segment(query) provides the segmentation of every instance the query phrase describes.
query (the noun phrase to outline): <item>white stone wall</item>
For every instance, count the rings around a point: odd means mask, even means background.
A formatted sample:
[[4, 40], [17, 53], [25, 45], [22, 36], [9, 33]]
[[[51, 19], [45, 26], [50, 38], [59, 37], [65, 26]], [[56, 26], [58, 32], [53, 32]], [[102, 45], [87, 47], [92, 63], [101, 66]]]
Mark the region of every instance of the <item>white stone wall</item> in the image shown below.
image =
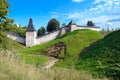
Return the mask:
[[100, 31], [100, 28], [96, 28], [92, 27], [94, 28], [90, 27], [81, 27], [78, 29], [90, 29], [91, 30]]
[[29, 47], [36, 45], [36, 31], [32, 32], [26, 32], [26, 46]]
[[71, 32], [80, 28], [77, 27], [77, 25], [72, 25], [71, 24], [70, 29]]
[[20, 43], [25, 44], [25, 38], [18, 35], [19, 34], [11, 33], [7, 33], [7, 37]]
[[41, 37], [38, 37], [36, 40], [36, 44], [40, 44], [48, 42], [55, 39], [60, 33], [60, 30], [53, 32], [49, 34], [45, 35]]
[[69, 28], [70, 27], [64, 27], [60, 29], [62, 30], [61, 31], [60, 35], [66, 34], [65, 33], [70, 31]]
[[84, 29], [88, 29], [98, 31], [100, 31], [100, 28], [94, 27], [90, 27], [84, 26], [86, 27], [81, 27], [76, 25], [72, 25], [71, 28], [71, 32], [75, 30]]

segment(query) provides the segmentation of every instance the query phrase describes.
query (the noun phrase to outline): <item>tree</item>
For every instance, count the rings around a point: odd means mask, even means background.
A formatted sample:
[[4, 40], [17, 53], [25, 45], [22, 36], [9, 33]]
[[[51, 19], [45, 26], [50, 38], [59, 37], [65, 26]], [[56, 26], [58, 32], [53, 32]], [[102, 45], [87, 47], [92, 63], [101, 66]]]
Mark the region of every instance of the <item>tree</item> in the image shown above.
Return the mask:
[[14, 20], [12, 19], [7, 18], [5, 22], [4, 21], [3, 30], [6, 31], [11, 31], [12, 28], [13, 30], [13, 24]]
[[94, 26], [95, 25], [92, 21], [88, 21], [87, 24], [87, 26]]
[[55, 30], [59, 29], [60, 25], [59, 21], [54, 18], [52, 18], [48, 23], [47, 28], [46, 28], [48, 32], [53, 32], [51, 31]]
[[45, 34], [45, 29], [46, 28], [42, 27], [38, 30], [37, 35], [39, 36]]
[[1, 26], [0, 31], [1, 31], [5, 30], [10, 28], [10, 27], [14, 21], [13, 19], [10, 19], [7, 17], [9, 12], [8, 7], [9, 9], [10, 5], [7, 0], [0, 0], [0, 28]]
[[105, 30], [103, 27], [102, 29], [103, 33]]

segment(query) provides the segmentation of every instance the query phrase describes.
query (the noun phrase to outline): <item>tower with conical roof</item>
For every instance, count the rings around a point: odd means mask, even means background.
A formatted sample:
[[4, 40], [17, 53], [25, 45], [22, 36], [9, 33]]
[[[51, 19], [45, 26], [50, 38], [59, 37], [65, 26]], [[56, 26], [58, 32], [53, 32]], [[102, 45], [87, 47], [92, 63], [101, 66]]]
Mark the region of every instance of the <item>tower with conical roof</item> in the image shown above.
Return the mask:
[[77, 26], [76, 23], [73, 22], [73, 20], [71, 20], [68, 25], [70, 32], [76, 30]]
[[29, 47], [30, 47], [36, 44], [36, 31], [34, 27], [32, 19], [30, 17], [29, 22], [26, 32], [26, 46]]

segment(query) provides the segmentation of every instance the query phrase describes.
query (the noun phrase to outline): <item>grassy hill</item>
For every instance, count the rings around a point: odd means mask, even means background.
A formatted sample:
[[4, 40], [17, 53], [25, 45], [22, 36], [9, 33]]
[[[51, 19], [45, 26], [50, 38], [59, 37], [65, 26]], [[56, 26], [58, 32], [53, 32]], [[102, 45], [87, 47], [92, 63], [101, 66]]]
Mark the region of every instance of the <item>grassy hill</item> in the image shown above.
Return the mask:
[[23, 47], [25, 46], [17, 42], [6, 37], [6, 33], [4, 32], [0, 32], [0, 48], [7, 50], [12, 50], [16, 51], [17, 50], [25, 48]]
[[86, 70], [91, 71], [94, 75], [105, 76], [114, 78], [115, 80], [119, 80], [120, 78], [120, 30], [118, 31], [116, 31], [111, 33], [102, 39], [93, 44], [80, 54], [80, 58], [79, 63], [75, 66], [77, 66], [76, 68], [80, 70]]
[[[34, 63], [32, 64], [38, 64], [36, 65], [40, 64], [37, 59], [38, 58], [34, 58], [35, 55], [39, 55], [43, 54], [44, 56], [47, 52], [46, 53], [46, 48], [56, 43], [61, 41], [65, 42], [65, 43], [67, 46], [67, 54], [66, 56], [62, 55], [60, 56], [62, 56], [66, 59], [62, 60], [60, 60], [55, 66], [71, 68], [74, 68], [76, 63], [77, 63], [79, 56], [79, 54], [82, 50], [83, 49], [88, 46], [89, 46], [89, 44], [94, 42], [102, 38], [102, 36], [99, 32], [95, 31], [87, 30], [78, 30], [74, 31], [70, 33], [68, 33], [50, 42], [40, 45], [34, 46], [30, 48], [25, 49], [18, 51], [21, 53], [20, 56], [25, 58], [23, 59], [27, 61], [31, 60], [29, 61]], [[29, 55], [33, 55], [33, 57], [31, 56], [30, 60], [27, 56], [29, 56]]]

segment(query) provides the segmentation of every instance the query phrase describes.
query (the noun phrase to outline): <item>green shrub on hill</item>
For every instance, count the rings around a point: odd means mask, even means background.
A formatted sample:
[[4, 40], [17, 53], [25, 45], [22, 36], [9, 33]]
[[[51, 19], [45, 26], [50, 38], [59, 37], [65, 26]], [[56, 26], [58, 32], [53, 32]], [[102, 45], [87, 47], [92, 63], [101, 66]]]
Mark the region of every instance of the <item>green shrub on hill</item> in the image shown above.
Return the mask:
[[92, 47], [89, 47], [88, 50], [81, 54], [80, 58], [79, 63], [78, 63], [76, 68], [80, 70], [82, 69], [91, 71], [94, 75], [105, 76], [114, 78], [115, 80], [119, 80], [120, 78], [120, 29], [119, 31], [115, 31], [106, 36], [102, 39], [93, 44]]

